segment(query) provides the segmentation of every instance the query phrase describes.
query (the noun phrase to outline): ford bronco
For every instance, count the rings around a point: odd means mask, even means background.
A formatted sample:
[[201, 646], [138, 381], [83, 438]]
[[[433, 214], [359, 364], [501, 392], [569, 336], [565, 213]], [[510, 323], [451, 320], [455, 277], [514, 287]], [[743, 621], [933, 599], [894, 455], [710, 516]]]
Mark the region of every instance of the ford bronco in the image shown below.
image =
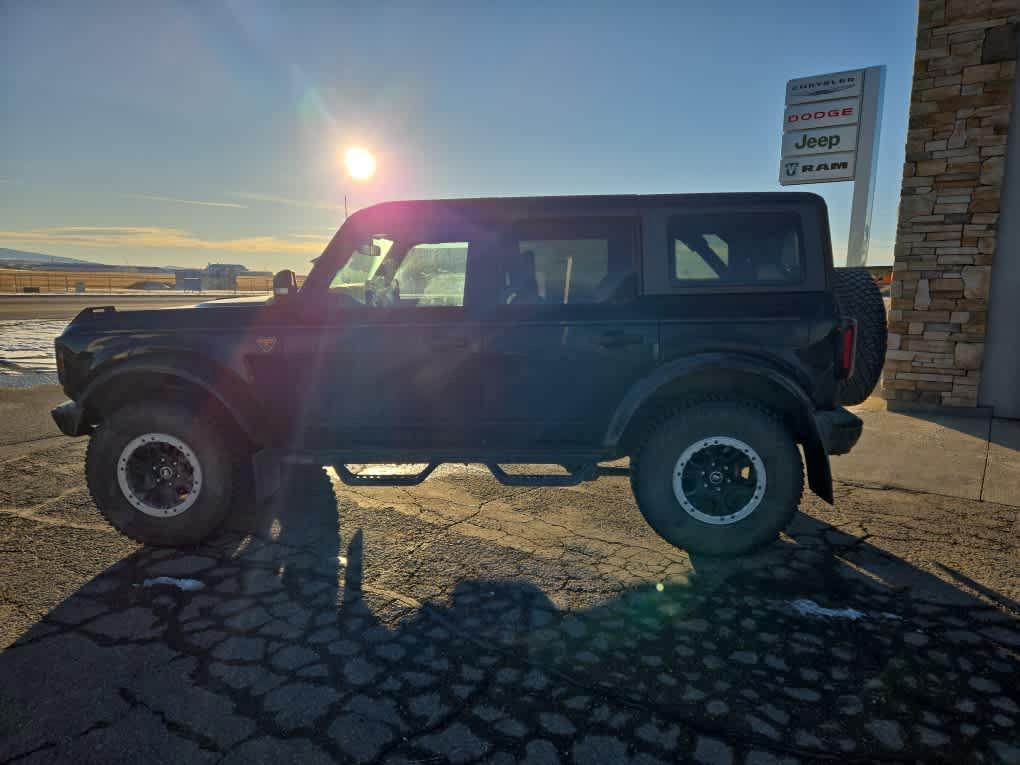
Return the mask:
[[[273, 297], [211, 301], [191, 308], [125, 311], [102, 306], [83, 310], [55, 342], [60, 381], [70, 400], [52, 412], [65, 435], [90, 437], [86, 460], [87, 483], [98, 508], [114, 527], [134, 540], [157, 545], [192, 545], [213, 532], [230, 512], [241, 512], [275, 490], [290, 464], [331, 465], [348, 484], [414, 485], [443, 462], [482, 462], [502, 483], [565, 486], [611, 474], [628, 474], [638, 507], [655, 531], [673, 544], [706, 555], [740, 555], [777, 537], [797, 510], [804, 484], [825, 501], [833, 501], [829, 456], [849, 451], [861, 434], [861, 420], [842, 406], [862, 401], [876, 385], [885, 349], [885, 312], [879, 292], [864, 270], [833, 268], [826, 204], [813, 193], [758, 193], [444, 200], [383, 203], [354, 213], [339, 229], [299, 288], [291, 271], [276, 274]], [[390, 475], [354, 472], [352, 464], [424, 464], [421, 472]], [[522, 472], [522, 465], [560, 466]]]

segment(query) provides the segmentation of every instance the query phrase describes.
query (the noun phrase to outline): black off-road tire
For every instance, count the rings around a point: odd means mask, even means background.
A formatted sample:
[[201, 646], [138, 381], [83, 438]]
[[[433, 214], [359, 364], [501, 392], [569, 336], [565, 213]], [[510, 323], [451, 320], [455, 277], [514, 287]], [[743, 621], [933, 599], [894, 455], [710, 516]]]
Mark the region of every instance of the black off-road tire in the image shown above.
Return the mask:
[[[692, 553], [709, 556], [730, 557], [748, 553], [774, 540], [789, 523], [797, 509], [803, 492], [803, 467], [800, 453], [793, 435], [777, 416], [753, 402], [739, 401], [705, 401], [672, 411], [652, 427], [631, 460], [631, 484], [636, 501], [647, 522], [665, 540]], [[766, 480], [764, 494], [756, 508], [744, 518], [726, 525], [716, 525], [702, 521], [685, 511], [673, 489], [674, 470], [680, 457], [688, 447], [704, 439], [720, 436], [738, 439], [752, 448], [764, 464]]]
[[[187, 546], [199, 543], [219, 527], [231, 509], [239, 472], [247, 455], [237, 448], [230, 425], [217, 419], [199, 415], [184, 403], [141, 402], [127, 405], [108, 416], [91, 435], [86, 455], [86, 477], [89, 490], [100, 513], [122, 534], [141, 543], [159, 546]], [[180, 439], [192, 449], [202, 471], [202, 481], [195, 503], [177, 516], [158, 517], [144, 513], [130, 504], [117, 479], [117, 463], [125, 447], [135, 438], [148, 433], [163, 433]]]
[[858, 333], [853, 375], [839, 382], [837, 393], [838, 404], [846, 405], [859, 404], [866, 400], [879, 382], [887, 349], [887, 326], [885, 305], [879, 288], [865, 268], [835, 268], [834, 290], [841, 313], [856, 320], [858, 325]]

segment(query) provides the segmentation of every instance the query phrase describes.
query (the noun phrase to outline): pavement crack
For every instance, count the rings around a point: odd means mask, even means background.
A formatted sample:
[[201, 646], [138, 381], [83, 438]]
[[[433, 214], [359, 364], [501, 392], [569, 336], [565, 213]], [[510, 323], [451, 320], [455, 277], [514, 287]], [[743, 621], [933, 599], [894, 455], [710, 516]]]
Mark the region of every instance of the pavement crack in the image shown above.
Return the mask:
[[[94, 723], [82, 730], [68, 737], [65, 741], [73, 741], [84, 737], [95, 731], [104, 729], [114, 725], [113, 721], [101, 720]], [[54, 742], [50, 741], [42, 744], [32, 749], [16, 755], [4, 761], [10, 763], [19, 761], [38, 753], [57, 747], [59, 742]]]
[[53, 742], [46, 742], [32, 749], [16, 755], [5, 761], [8, 763], [13, 763], [24, 759], [33, 755], [56, 747], [58, 745]]
[[141, 708], [157, 716], [166, 729], [175, 735], [191, 741], [204, 750], [220, 754], [223, 748], [213, 739], [197, 732], [185, 724], [172, 720], [161, 710], [154, 708], [140, 699], [129, 688], [121, 687], [117, 690], [122, 699], [133, 709]]
[[71, 521], [63, 518], [40, 515], [33, 511], [39, 507], [44, 507], [49, 501], [43, 505], [35, 506], [28, 508], [21, 508], [6, 506], [0, 508], [0, 514], [13, 517], [43, 525], [95, 532], [112, 535], [118, 535], [117, 531], [104, 521], [95, 523], [96, 524]]

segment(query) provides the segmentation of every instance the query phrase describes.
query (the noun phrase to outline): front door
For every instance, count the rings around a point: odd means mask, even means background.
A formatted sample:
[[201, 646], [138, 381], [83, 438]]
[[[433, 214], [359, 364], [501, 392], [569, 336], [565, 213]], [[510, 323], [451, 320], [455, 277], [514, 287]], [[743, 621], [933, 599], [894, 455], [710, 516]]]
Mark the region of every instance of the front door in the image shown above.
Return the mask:
[[628, 388], [654, 366], [658, 335], [657, 322], [636, 314], [638, 218], [589, 218], [566, 220], [533, 220], [518, 224], [500, 254], [503, 289], [495, 304], [481, 314], [482, 354], [480, 364], [484, 380], [481, 407], [487, 435], [492, 442], [531, 451], [568, 446], [598, 448], [614, 409]]
[[470, 440], [480, 400], [480, 387], [477, 379], [478, 329], [465, 315], [464, 298], [470, 244], [432, 232], [403, 232], [390, 238], [380, 236], [362, 246], [337, 273], [330, 287], [328, 324], [319, 340], [318, 419], [307, 424], [305, 443], [314, 448], [347, 449], [420, 449], [424, 459], [432, 448], [452, 447]]

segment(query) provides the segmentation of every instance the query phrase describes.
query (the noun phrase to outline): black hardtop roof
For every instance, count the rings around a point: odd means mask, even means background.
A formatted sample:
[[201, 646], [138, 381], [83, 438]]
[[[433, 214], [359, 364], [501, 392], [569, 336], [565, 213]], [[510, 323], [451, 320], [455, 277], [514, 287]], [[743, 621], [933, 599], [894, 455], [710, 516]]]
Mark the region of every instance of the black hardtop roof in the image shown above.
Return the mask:
[[725, 192], [721, 193], [560, 196], [465, 198], [393, 201], [380, 203], [361, 209], [350, 216], [349, 222], [355, 224], [381, 222], [398, 217], [424, 215], [441, 217], [445, 214], [510, 217], [533, 215], [538, 212], [557, 214], [591, 214], [633, 211], [651, 208], [677, 206], [773, 205], [802, 203], [820, 205], [824, 208], [825, 202], [818, 194], [804, 192]]
[[661, 208], [687, 207], [692, 209], [716, 207], [783, 207], [803, 205], [815, 208], [824, 222], [827, 239], [827, 211], [824, 199], [817, 194], [805, 192], [725, 192], [721, 193], [509, 197], [412, 200], [382, 202], [359, 210], [346, 219], [319, 257], [313, 260], [316, 265], [309, 275], [301, 291], [327, 286], [337, 264], [346, 261], [351, 251], [342, 252], [341, 245], [345, 237], [360, 237], [382, 233], [395, 234], [404, 226], [460, 224], [466, 220], [512, 221], [535, 216], [555, 216], [636, 215], [646, 210]]

